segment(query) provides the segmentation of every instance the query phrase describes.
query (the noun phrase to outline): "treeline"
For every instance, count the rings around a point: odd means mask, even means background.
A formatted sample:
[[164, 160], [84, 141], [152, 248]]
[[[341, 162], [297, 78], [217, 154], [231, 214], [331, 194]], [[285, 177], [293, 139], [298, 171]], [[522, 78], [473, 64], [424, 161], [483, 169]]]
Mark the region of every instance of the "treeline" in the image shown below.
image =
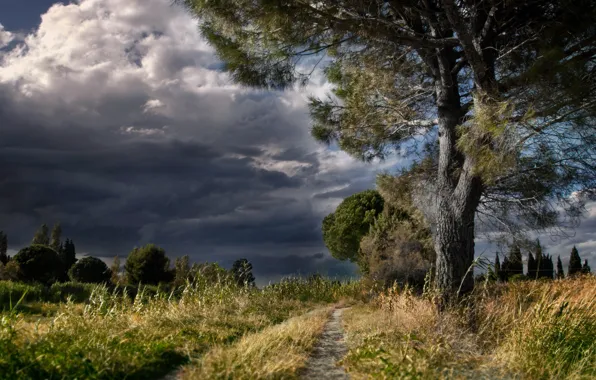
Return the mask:
[[[498, 252], [493, 266], [489, 268], [488, 275], [490, 279], [504, 281], [519, 279], [561, 279], [567, 276], [570, 277], [580, 274], [588, 274], [592, 272], [587, 259], [583, 260], [583, 264], [577, 248], [574, 246], [571, 251], [567, 270], [567, 274], [565, 274], [560, 256], [557, 256], [556, 267], [551, 255], [543, 253], [542, 245], [538, 239], [533, 247], [527, 251], [527, 264], [525, 274], [524, 269], [523, 256], [520, 247], [516, 245], [512, 245], [501, 263]], [[481, 275], [479, 279], [482, 280], [485, 275]]]
[[160, 285], [165, 284], [177, 287], [193, 281], [199, 276], [216, 281], [224, 281], [233, 282], [240, 286], [255, 286], [255, 279], [252, 273], [252, 264], [246, 259], [237, 259], [231, 269], [227, 270], [216, 263], [195, 263], [191, 265], [188, 255], [174, 259], [173, 266], [164, 249], [153, 244], [149, 244], [142, 247], [135, 247], [126, 258], [123, 266], [119, 257], [115, 257], [110, 267], [99, 258], [88, 256], [76, 259], [76, 248], [72, 239], [62, 240], [62, 230], [60, 224], [56, 223], [50, 233], [48, 226], [44, 224], [37, 230], [30, 245], [23, 248], [13, 257], [7, 255], [8, 236], [0, 230], [0, 280], [6, 280], [31, 283], [37, 283], [48, 286], [69, 281], [81, 283], [100, 283], [116, 285]]

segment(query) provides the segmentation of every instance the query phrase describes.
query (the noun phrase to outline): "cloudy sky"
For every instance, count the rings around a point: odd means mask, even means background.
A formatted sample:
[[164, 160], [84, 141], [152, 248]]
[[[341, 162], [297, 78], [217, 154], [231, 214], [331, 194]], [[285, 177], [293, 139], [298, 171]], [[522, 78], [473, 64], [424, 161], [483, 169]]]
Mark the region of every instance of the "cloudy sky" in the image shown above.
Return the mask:
[[[7, 231], [11, 251], [27, 245], [39, 224], [60, 221], [66, 236], [75, 240], [78, 251], [101, 257], [125, 256], [133, 246], [152, 242], [164, 247], [171, 257], [189, 254], [193, 261], [217, 261], [228, 266], [235, 258], [246, 257], [253, 262], [257, 277], [272, 279], [292, 273], [354, 274], [353, 266], [330, 259], [321, 239], [320, 222], [345, 196], [374, 186], [375, 173], [398, 168], [398, 159], [376, 164], [361, 164], [343, 153], [315, 143], [310, 136], [306, 100], [308, 94], [323, 95], [329, 88], [320, 76], [315, 76], [306, 88], [283, 92], [266, 92], [243, 88], [231, 83], [211, 49], [199, 35], [196, 20], [169, 0], [83, 0], [64, 5], [48, 0], [3, 0], [0, 6], [0, 230]], [[589, 217], [571, 240], [559, 241], [544, 240], [550, 251], [567, 253], [570, 246], [579, 243], [580, 255], [596, 257], [596, 208], [590, 208]], [[490, 256], [492, 250], [479, 243], [479, 250]]]

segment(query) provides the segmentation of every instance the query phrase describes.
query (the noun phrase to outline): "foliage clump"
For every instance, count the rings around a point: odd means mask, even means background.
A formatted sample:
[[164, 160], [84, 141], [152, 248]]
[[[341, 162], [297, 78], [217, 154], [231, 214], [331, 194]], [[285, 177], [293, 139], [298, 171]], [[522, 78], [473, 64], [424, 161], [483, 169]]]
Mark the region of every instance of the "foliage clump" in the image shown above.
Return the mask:
[[107, 266], [102, 260], [95, 257], [84, 257], [76, 262], [67, 273], [72, 281], [86, 283], [108, 283], [112, 276], [111, 270]]
[[166, 254], [164, 249], [153, 244], [149, 244], [140, 248], [134, 248], [127, 258], [126, 262], [124, 267], [128, 278], [128, 282], [134, 284], [142, 283], [156, 285], [161, 282], [167, 282], [171, 280], [172, 273], [169, 270], [170, 261]]

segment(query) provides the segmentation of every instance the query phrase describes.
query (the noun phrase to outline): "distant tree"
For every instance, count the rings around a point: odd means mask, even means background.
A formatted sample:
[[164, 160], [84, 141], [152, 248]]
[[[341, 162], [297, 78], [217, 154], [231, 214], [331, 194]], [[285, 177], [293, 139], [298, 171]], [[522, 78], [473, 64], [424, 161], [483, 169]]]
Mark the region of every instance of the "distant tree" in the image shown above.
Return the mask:
[[499, 255], [497, 252], [496, 255], [494, 266], [494, 273], [496, 276], [496, 277], [500, 279], [501, 272], [502, 272], [500, 260]]
[[112, 275], [111, 271], [101, 259], [88, 256], [77, 261], [70, 269], [68, 273], [70, 279], [73, 281], [85, 283], [106, 283], [110, 281]]
[[57, 281], [60, 277], [63, 268], [57, 252], [46, 245], [32, 245], [22, 249], [15, 255], [13, 260], [18, 263], [24, 281], [35, 282], [40, 282], [46, 284], [50, 284]]
[[562, 279], [565, 277], [563, 267], [562, 260], [561, 262], [560, 256], [558, 256], [557, 263], [556, 278], [558, 279]]
[[523, 263], [522, 254], [520, 248], [516, 245], [512, 245], [508, 256], [509, 266], [509, 270], [508, 272], [509, 276], [515, 276], [513, 275], [523, 274]]
[[147, 284], [157, 284], [161, 282], [167, 282], [171, 279], [169, 269], [170, 261], [166, 254], [164, 249], [153, 244], [149, 244], [140, 248], [134, 248], [128, 257], [124, 266], [127, 276], [128, 282], [134, 284], [140, 283]]
[[377, 216], [383, 211], [384, 201], [380, 194], [374, 190], [367, 190], [362, 192], [354, 194], [344, 199], [339, 205], [334, 212], [326, 216], [323, 221], [322, 227], [323, 239], [332, 256], [340, 260], [349, 260], [353, 262], [358, 262], [360, 249], [360, 244], [362, 237], [368, 233]]
[[61, 237], [62, 231], [60, 223], [56, 223], [53, 228], [51, 234], [50, 243], [50, 247], [54, 249], [56, 252], [60, 252], [61, 246], [62, 246]]
[[7, 240], [7, 234], [2, 231], [0, 231], [0, 263], [1, 263], [5, 265], [7, 264], [9, 260], [9, 256], [7, 254], [8, 245]]
[[191, 267], [189, 277], [192, 283], [220, 284], [228, 284], [235, 281], [232, 273], [217, 263], [194, 263]]
[[76, 255], [76, 248], [73, 241], [69, 239], [66, 239], [63, 244], [60, 244], [60, 249], [59, 254], [60, 260], [62, 264], [62, 272], [61, 281], [65, 281], [69, 278], [68, 274], [71, 267], [77, 262]]
[[255, 279], [252, 273], [252, 265], [247, 259], [243, 258], [244, 259], [239, 259], [234, 262], [231, 270], [233, 275], [236, 282], [239, 286], [254, 286], [254, 281]]
[[36, 232], [33, 239], [31, 244], [34, 245], [44, 245], [48, 246], [50, 243], [49, 232], [48, 227], [44, 222]]
[[527, 277], [530, 279], [535, 279], [537, 275], [537, 264], [535, 259], [531, 252], [528, 252], [528, 268]]
[[555, 274], [554, 265], [551, 255], [546, 254], [542, 256], [542, 259], [540, 263], [540, 270], [538, 274], [538, 278], [542, 278], [553, 279]]
[[119, 256], [115, 256], [112, 264], [110, 268], [111, 274], [111, 282], [115, 285], [119, 285], [122, 283], [121, 274], [121, 265]]
[[570, 257], [568, 268], [568, 276], [570, 277], [582, 271], [582, 266], [581, 259], [578, 252], [577, 247], [573, 246]]
[[190, 269], [189, 256], [185, 254], [184, 256], [176, 258], [174, 264], [174, 286], [181, 286], [185, 285], [190, 276]]
[[509, 257], [505, 256], [502, 263], [500, 272], [498, 275], [499, 280], [504, 281], [508, 281], [509, 277], [510, 277], [511, 263], [508, 258]]
[[581, 273], [583, 274], [587, 274], [591, 273], [591, 269], [589, 265], [588, 266], [588, 261], [586, 258], [582, 267]]

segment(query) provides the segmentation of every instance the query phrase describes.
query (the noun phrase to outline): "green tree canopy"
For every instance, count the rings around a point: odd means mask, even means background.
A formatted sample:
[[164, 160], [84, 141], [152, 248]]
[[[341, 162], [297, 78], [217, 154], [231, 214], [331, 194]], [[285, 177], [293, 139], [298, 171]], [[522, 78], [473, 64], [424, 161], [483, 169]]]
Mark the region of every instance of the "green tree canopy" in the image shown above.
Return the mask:
[[38, 282], [46, 284], [50, 284], [60, 279], [62, 271], [62, 264], [56, 251], [46, 245], [32, 245], [22, 249], [12, 259], [18, 263], [23, 281]]
[[384, 201], [380, 194], [374, 190], [367, 190], [362, 192], [354, 194], [344, 199], [338, 206], [335, 211], [324, 218], [322, 226], [323, 239], [332, 256], [341, 260], [349, 260], [356, 263], [359, 259], [360, 246], [361, 238], [367, 234], [376, 217], [383, 211]]
[[87, 256], [79, 260], [72, 266], [68, 272], [69, 278], [73, 281], [85, 283], [108, 283], [110, 280], [112, 275], [111, 271], [104, 262], [99, 258]]
[[127, 258], [124, 268], [130, 283], [135, 284], [141, 283], [146, 284], [157, 284], [161, 282], [166, 282], [171, 280], [171, 274], [169, 271], [170, 260], [166, 255], [165, 250], [153, 244], [149, 244], [140, 248], [134, 248]]
[[466, 275], [474, 257], [475, 218], [511, 234], [520, 234], [528, 229], [555, 227], [561, 221], [556, 203], [561, 203], [568, 216], [577, 221], [582, 197], [568, 197], [571, 191], [596, 188], [596, 142], [593, 131], [596, 110], [594, 60], [596, 52], [596, 2], [589, 0], [557, 0], [505, 2], [498, 0], [475, 1], [429, 0], [363, 2], [359, 0], [300, 2], [256, 0], [182, 0], [201, 20], [201, 32], [211, 42], [234, 80], [251, 86], [280, 89], [306, 80], [316, 64], [323, 62], [327, 78], [335, 87], [327, 98], [311, 98], [312, 134], [320, 141], [338, 143], [340, 148], [360, 159], [384, 158], [393, 152], [422, 153], [415, 149], [405, 149], [417, 136], [426, 135], [430, 148], [413, 159], [430, 158], [429, 169], [418, 175], [415, 195], [430, 224], [437, 253], [436, 280], [445, 297], [459, 290], [469, 291], [473, 285], [472, 275]]
[[235, 261], [231, 269], [235, 282], [240, 286], [254, 286], [255, 279], [252, 273], [252, 265], [247, 259], [243, 258]]

